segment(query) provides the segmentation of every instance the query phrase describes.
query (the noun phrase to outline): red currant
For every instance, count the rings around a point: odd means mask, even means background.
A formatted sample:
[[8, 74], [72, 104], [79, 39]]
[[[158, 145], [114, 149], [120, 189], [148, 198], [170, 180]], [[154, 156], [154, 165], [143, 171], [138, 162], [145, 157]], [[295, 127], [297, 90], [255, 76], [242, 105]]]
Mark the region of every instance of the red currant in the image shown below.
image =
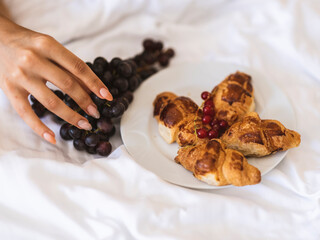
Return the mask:
[[208, 133], [208, 137], [209, 139], [218, 138], [219, 134], [218, 130], [211, 129]]
[[216, 125], [215, 123], [212, 127], [213, 130], [215, 130], [219, 131], [221, 127], [220, 126], [217, 122]]
[[203, 124], [210, 124], [210, 123], [212, 119], [213, 118], [209, 115], [204, 115], [202, 119]]
[[222, 129], [226, 129], [228, 126], [228, 125], [227, 121], [223, 120], [221, 120], [220, 119], [219, 124]]
[[201, 97], [204, 101], [205, 100], [209, 97], [210, 93], [207, 91], [205, 91], [201, 93]]
[[213, 119], [210, 124], [212, 126], [213, 126], [219, 123], [219, 120], [215, 119]]
[[196, 131], [198, 137], [201, 138], [206, 138], [208, 135], [208, 133], [206, 129], [202, 128], [198, 129]]
[[214, 106], [213, 102], [211, 98], [210, 98], [204, 102], [204, 106], [207, 106], [214, 107]]
[[213, 107], [208, 106], [204, 106], [203, 111], [204, 115], [207, 115], [214, 116], [214, 111]]

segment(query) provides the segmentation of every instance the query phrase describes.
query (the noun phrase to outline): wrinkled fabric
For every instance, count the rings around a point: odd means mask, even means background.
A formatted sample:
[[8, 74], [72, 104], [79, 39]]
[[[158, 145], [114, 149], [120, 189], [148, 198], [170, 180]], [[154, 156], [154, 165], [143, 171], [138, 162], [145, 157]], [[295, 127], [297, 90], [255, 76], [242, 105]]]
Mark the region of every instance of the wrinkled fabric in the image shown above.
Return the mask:
[[[252, 186], [223, 188], [218, 190], [196, 190], [180, 187], [164, 181], [141, 167], [130, 157], [122, 143], [119, 131], [112, 141], [115, 150], [108, 158], [89, 155], [75, 150], [70, 142], [66, 143], [59, 138], [56, 146], [47, 143], [34, 134], [12, 109], [4, 94], [0, 92], [0, 239], [140, 239], [181, 239], [185, 240], [204, 239], [267, 239], [302, 239], [315, 240], [320, 239], [320, 94], [320, 2], [316, 0], [227, 1], [155, 0], [116, 1], [90, 0], [67, 1], [31, 0], [27, 1], [6, 0], [16, 22], [31, 29], [51, 35], [85, 61], [93, 61], [96, 56], [103, 56], [110, 60], [113, 56], [130, 57], [142, 50], [141, 43], [144, 38], [149, 37], [163, 40], [166, 46], [172, 46], [177, 53], [170, 67], [186, 62], [215, 61], [239, 64], [259, 71], [270, 81], [279, 86], [290, 101], [295, 112], [297, 125], [295, 130], [301, 134], [302, 144], [297, 148], [291, 149], [279, 165], [263, 177], [260, 184]], [[58, 135], [59, 127], [47, 116], [44, 120]]]

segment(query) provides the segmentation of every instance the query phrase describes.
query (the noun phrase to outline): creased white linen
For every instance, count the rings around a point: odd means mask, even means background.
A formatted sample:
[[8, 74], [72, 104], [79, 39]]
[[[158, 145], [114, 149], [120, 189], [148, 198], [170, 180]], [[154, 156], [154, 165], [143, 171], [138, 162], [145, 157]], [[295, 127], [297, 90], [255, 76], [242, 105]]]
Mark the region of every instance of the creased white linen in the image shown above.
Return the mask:
[[[306, 239], [315, 240], [320, 239], [320, 130], [320, 32], [318, 28], [320, 21], [320, 1], [284, 0], [255, 1], [251, 0], [235, 1], [220, 0], [216, 1], [149, 1], [145, 0], [125, 1], [82, 0], [32, 1], [7, 0], [14, 18], [19, 23], [34, 30], [52, 35], [85, 61], [91, 61], [101, 54], [109, 59], [115, 56], [126, 57], [132, 56], [141, 50], [140, 44], [142, 39], [148, 36], [164, 40], [165, 44], [176, 49], [177, 54], [171, 66], [184, 62], [219, 61], [241, 64], [261, 72], [271, 81], [278, 85], [290, 100], [295, 111], [297, 123], [296, 129], [302, 136], [301, 147], [291, 150], [280, 164], [263, 178], [261, 184], [239, 188], [233, 187], [217, 190], [198, 191], [179, 187], [166, 182], [139, 166], [126, 152], [119, 135], [113, 139], [114, 146], [120, 146], [107, 158], [97, 158], [75, 151], [71, 143], [66, 144], [58, 137], [57, 147], [43, 141], [28, 128], [12, 109], [0, 90], [0, 239], [191, 239]], [[58, 126], [46, 119], [47, 124], [58, 134]]]

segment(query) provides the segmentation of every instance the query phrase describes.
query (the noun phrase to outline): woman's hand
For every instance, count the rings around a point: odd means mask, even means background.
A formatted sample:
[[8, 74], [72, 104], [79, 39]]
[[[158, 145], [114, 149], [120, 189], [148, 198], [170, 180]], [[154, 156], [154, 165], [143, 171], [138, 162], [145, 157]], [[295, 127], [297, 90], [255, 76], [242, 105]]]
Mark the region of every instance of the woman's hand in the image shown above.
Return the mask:
[[55, 135], [37, 116], [33, 111], [28, 100], [28, 95], [31, 94], [50, 111], [54, 113], [71, 124], [83, 129], [90, 130], [91, 126], [86, 118], [71, 109], [46, 86], [46, 82], [49, 81], [66, 93], [88, 114], [99, 119], [99, 113], [96, 106], [91, 99], [88, 92], [92, 92], [101, 98], [112, 100], [112, 96], [106, 87], [84, 62], [65, 48], [54, 39], [52, 37], [26, 29], [0, 16], [0, 87], [8, 97], [13, 107], [25, 122], [39, 135], [51, 143], [55, 143]]

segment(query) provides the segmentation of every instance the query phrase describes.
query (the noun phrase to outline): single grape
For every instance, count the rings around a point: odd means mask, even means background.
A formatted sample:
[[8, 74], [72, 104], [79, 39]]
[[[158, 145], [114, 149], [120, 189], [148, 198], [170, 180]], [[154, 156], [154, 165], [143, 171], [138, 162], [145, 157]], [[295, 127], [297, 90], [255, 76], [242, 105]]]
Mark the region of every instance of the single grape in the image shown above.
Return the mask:
[[70, 108], [74, 110], [76, 110], [78, 107], [79, 109], [79, 107], [75, 101], [68, 95], [66, 94], [64, 98], [64, 103]]
[[208, 137], [209, 139], [218, 138], [219, 136], [219, 131], [215, 130], [216, 129], [212, 129], [208, 131]]
[[114, 80], [113, 84], [120, 92], [124, 92], [128, 90], [129, 84], [127, 79], [123, 78], [118, 78]]
[[93, 64], [92, 70], [99, 78], [103, 78], [102, 77], [104, 73], [104, 69], [103, 65], [96, 63], [97, 64]]
[[216, 123], [212, 125], [212, 129], [215, 130], [219, 131], [221, 127], [220, 127], [219, 123]]
[[128, 62], [124, 61], [120, 63], [119, 64], [117, 68], [117, 72], [122, 76], [126, 78], [130, 77], [131, 76], [132, 76], [133, 71], [131, 66]]
[[219, 124], [222, 129], [224, 129], [228, 128], [228, 124], [227, 121], [223, 120], [221, 120], [220, 119]]
[[70, 128], [69, 126], [68, 132], [70, 136], [74, 139], [79, 139], [82, 135], [82, 131], [76, 127], [75, 126], [71, 126]]
[[31, 105], [31, 106], [36, 115], [40, 118], [42, 118], [45, 114], [47, 111], [47, 110], [40, 102], [36, 102]]
[[101, 65], [103, 69], [103, 71], [106, 71], [108, 68], [109, 63], [108, 62], [105, 58], [100, 56], [101, 57], [98, 57], [94, 60], [93, 65]]
[[81, 139], [74, 139], [73, 142], [73, 146], [74, 146], [76, 150], [81, 151], [86, 149], [86, 146], [84, 140], [80, 138]]
[[111, 153], [112, 149], [112, 144], [111, 146], [110, 142], [106, 141], [102, 141], [98, 143], [96, 150], [99, 155], [103, 156], [107, 156]]
[[175, 54], [174, 50], [171, 48], [170, 48], [166, 50], [165, 53], [169, 58], [172, 58]]
[[145, 39], [143, 42], [143, 48], [147, 51], [151, 51], [153, 50], [154, 42], [152, 39]]
[[97, 153], [96, 148], [96, 147], [97, 146], [93, 147], [86, 146], [86, 149], [87, 153], [92, 154], [96, 154]]
[[103, 83], [109, 88], [112, 86], [113, 78], [113, 76], [111, 72], [110, 71], [106, 71], [105, 73], [104, 71], [104, 74], [102, 78]]
[[220, 128], [219, 124], [219, 120], [217, 119], [213, 119], [210, 124], [212, 128], [214, 125], [218, 125]]
[[209, 115], [204, 115], [202, 118], [202, 123], [205, 124], [210, 124], [211, 120], [212, 122], [212, 117]]
[[136, 62], [132, 59], [126, 60], [126, 61], [129, 65], [130, 63], [130, 65], [132, 69], [133, 74], [137, 73], [136, 72], [137, 66]]
[[125, 108], [126, 111], [127, 109], [128, 108], [130, 103], [129, 103], [128, 99], [122, 96], [122, 97], [116, 99], [116, 101], [119, 101], [124, 104]]
[[109, 141], [109, 134], [107, 134], [103, 133], [99, 128], [96, 132], [99, 136], [100, 141]]
[[201, 93], [201, 97], [204, 101], [205, 100], [210, 96], [210, 93], [207, 91], [205, 91]]
[[142, 70], [140, 73], [140, 78], [141, 76], [142, 80], [144, 80], [148, 78], [157, 72], [158, 71], [154, 68], [150, 68], [148, 69]]
[[208, 137], [208, 133], [206, 129], [202, 128], [198, 129], [196, 131], [198, 137], [200, 138], [204, 138]]
[[129, 90], [133, 92], [134, 91], [138, 88], [141, 80], [139, 79], [140, 77], [139, 75], [136, 75], [132, 76], [129, 80]]
[[89, 122], [91, 124], [92, 128], [96, 128], [97, 119], [96, 119], [93, 117], [84, 112], [81, 114], [81, 115], [86, 118]]
[[84, 140], [86, 145], [90, 147], [95, 147], [98, 143], [100, 139], [99, 140], [99, 135], [95, 133], [88, 133], [90, 134], [86, 135]]
[[91, 71], [93, 67], [93, 64], [90, 62], [86, 62], [86, 64], [90, 67]]
[[119, 102], [115, 102], [115, 105], [114, 103], [111, 109], [113, 116], [116, 118], [121, 117], [125, 110], [125, 107], [123, 103]]
[[111, 120], [107, 118], [100, 118], [97, 122], [97, 128], [102, 132], [106, 134], [109, 134], [112, 130], [113, 126], [114, 126]]
[[111, 94], [114, 98], [118, 96], [119, 95], [119, 91], [118, 88], [114, 87], [110, 87], [112, 88], [109, 88], [109, 90]]
[[154, 64], [157, 60], [156, 56], [152, 53], [150, 52], [145, 52], [143, 55], [143, 60], [144, 60], [146, 64], [150, 65]]
[[110, 119], [114, 117], [112, 110], [111, 104], [110, 106], [106, 105], [102, 110], [102, 116], [106, 118], [109, 118]]
[[32, 103], [35, 103], [39, 101], [34, 97], [34, 96], [30, 94], [30, 99]]
[[160, 54], [158, 57], [158, 61], [161, 66], [164, 67], [168, 66], [169, 64], [169, 58], [168, 56], [164, 54]]
[[111, 68], [113, 69], [117, 69], [118, 66], [122, 61], [120, 58], [116, 57], [112, 59], [110, 63]]
[[155, 41], [154, 48], [156, 50], [161, 51], [163, 48], [163, 43], [161, 41], [157, 41], [156, 43]]
[[112, 130], [108, 135], [110, 137], [114, 136], [116, 132], [116, 130], [115, 125]]
[[129, 102], [130, 104], [133, 100], [133, 93], [130, 91], [125, 91], [127, 92], [123, 93], [122, 97], [126, 98]]
[[214, 116], [215, 113], [213, 108], [209, 106], [204, 106], [203, 110], [203, 114], [206, 115]]
[[212, 98], [208, 98], [204, 103], [204, 106], [208, 106], [213, 108], [214, 106], [214, 104]]
[[64, 123], [61, 127], [59, 132], [62, 139], [67, 140], [71, 140], [72, 138], [69, 134], [69, 128], [72, 126], [68, 123]]

